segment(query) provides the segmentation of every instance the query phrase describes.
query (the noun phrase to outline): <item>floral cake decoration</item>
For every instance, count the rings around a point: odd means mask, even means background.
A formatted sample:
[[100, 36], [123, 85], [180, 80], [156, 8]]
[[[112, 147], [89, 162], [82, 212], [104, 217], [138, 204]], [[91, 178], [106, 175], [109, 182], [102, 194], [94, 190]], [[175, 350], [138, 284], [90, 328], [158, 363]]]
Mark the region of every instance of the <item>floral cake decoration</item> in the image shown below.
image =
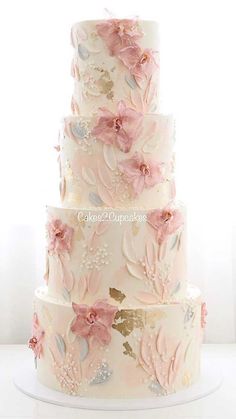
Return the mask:
[[37, 358], [40, 358], [43, 353], [43, 344], [45, 333], [42, 327], [40, 326], [37, 313], [33, 313], [32, 332], [32, 336], [29, 340], [28, 343], [28, 347], [34, 352], [35, 358], [35, 364], [37, 367]]

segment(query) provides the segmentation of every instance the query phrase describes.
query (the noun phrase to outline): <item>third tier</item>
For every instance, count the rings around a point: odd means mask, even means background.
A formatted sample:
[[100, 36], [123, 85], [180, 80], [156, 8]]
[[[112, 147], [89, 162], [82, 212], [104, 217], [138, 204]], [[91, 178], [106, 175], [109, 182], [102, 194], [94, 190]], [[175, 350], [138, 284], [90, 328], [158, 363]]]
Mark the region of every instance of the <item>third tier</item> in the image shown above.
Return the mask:
[[173, 203], [167, 207], [150, 211], [140, 210], [106, 210], [72, 209], [48, 207], [48, 217], [47, 232], [48, 236], [47, 267], [45, 278], [47, 282], [49, 295], [57, 298], [61, 301], [71, 301], [91, 304], [94, 298], [117, 302], [122, 305], [131, 306], [138, 303], [145, 306], [162, 303], [179, 301], [184, 298], [186, 289], [185, 242], [185, 222], [184, 209], [180, 206]]
[[118, 103], [116, 111], [113, 113], [104, 108], [100, 109], [96, 116], [88, 118], [79, 116], [65, 118], [58, 148], [61, 173], [61, 197], [63, 206], [68, 207], [137, 207], [149, 209], [166, 206], [175, 196], [175, 186], [173, 177], [174, 163], [173, 145], [174, 141], [174, 124], [172, 116], [150, 114], [144, 115], [128, 107], [123, 101]]

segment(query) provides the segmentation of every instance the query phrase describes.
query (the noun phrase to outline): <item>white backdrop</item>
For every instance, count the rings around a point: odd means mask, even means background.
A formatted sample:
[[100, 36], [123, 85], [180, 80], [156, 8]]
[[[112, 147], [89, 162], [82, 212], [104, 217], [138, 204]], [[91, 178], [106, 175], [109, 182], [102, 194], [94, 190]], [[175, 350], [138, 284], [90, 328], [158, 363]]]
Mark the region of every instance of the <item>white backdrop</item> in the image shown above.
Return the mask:
[[54, 202], [57, 198], [57, 177], [56, 152], [52, 149], [57, 140], [58, 127], [61, 118], [68, 113], [73, 84], [70, 75], [70, 65], [72, 54], [69, 37], [70, 27], [76, 20], [105, 17], [103, 10], [105, 6], [119, 16], [137, 15], [143, 18], [159, 20], [161, 32], [161, 84], [162, 112], [174, 112], [176, 119], [177, 141], [177, 177], [178, 195], [188, 206], [189, 266], [189, 279], [202, 288], [209, 310], [206, 338], [208, 342], [231, 342], [235, 341], [236, 321], [235, 313], [236, 301], [235, 276], [232, 269], [232, 227], [235, 216], [235, 176], [234, 167], [236, 75], [235, 45], [236, 33], [234, 1], [186, 0], [162, 0], [153, 2], [146, 0], [113, 1], [43, 0], [0, 0], [0, 122], [1, 145], [0, 154], [1, 229], [0, 238], [0, 343], [21, 343], [27, 339], [30, 328], [33, 292], [34, 288], [41, 283], [44, 269], [44, 219], [45, 204]]

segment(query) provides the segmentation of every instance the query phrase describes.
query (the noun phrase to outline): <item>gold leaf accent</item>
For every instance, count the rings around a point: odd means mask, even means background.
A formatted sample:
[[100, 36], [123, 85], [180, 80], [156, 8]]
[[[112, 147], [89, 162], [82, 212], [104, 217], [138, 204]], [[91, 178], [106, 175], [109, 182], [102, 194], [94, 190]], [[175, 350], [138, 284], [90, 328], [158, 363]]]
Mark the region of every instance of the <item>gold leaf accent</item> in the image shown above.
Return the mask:
[[191, 381], [192, 381], [191, 377], [191, 373], [190, 372], [186, 372], [183, 377], [182, 380], [182, 384], [187, 387], [191, 385]]
[[146, 311], [145, 314], [145, 325], [147, 325], [153, 328], [156, 326], [157, 322], [158, 321], [166, 317], [166, 313], [164, 311], [158, 310], [154, 310], [156, 311]]
[[126, 295], [124, 294], [119, 290], [115, 288], [109, 288], [109, 291], [110, 297], [119, 302], [122, 303], [122, 302], [126, 297]]
[[144, 315], [143, 310], [139, 309], [131, 310], [133, 309], [129, 309], [125, 310], [121, 310], [116, 313], [115, 320], [115, 324], [112, 325], [112, 327], [126, 337], [127, 336], [136, 328], [141, 329], [143, 329], [144, 325]]
[[139, 229], [138, 225], [136, 221], [132, 222], [132, 232], [135, 237], [138, 233], [139, 231]]
[[128, 342], [129, 341], [124, 342], [123, 344], [125, 351], [124, 349], [123, 354], [128, 355], [135, 359], [136, 359], [136, 355], [133, 351], [132, 348]]

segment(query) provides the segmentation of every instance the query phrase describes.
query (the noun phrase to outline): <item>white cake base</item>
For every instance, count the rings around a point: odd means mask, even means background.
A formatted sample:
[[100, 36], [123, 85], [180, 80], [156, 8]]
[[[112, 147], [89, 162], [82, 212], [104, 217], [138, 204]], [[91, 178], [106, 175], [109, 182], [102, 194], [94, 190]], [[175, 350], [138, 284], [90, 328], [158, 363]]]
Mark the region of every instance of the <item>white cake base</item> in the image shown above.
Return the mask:
[[32, 360], [28, 360], [20, 366], [14, 377], [14, 382], [17, 388], [24, 393], [29, 396], [42, 401], [66, 407], [95, 410], [127, 410], [150, 409], [168, 407], [193, 401], [206, 396], [215, 391], [219, 388], [223, 380], [217, 364], [216, 360], [203, 356], [202, 363], [202, 371], [200, 380], [189, 388], [174, 394], [162, 397], [147, 398], [141, 399], [96, 399], [75, 397], [47, 388], [38, 382], [36, 372], [33, 368]]

